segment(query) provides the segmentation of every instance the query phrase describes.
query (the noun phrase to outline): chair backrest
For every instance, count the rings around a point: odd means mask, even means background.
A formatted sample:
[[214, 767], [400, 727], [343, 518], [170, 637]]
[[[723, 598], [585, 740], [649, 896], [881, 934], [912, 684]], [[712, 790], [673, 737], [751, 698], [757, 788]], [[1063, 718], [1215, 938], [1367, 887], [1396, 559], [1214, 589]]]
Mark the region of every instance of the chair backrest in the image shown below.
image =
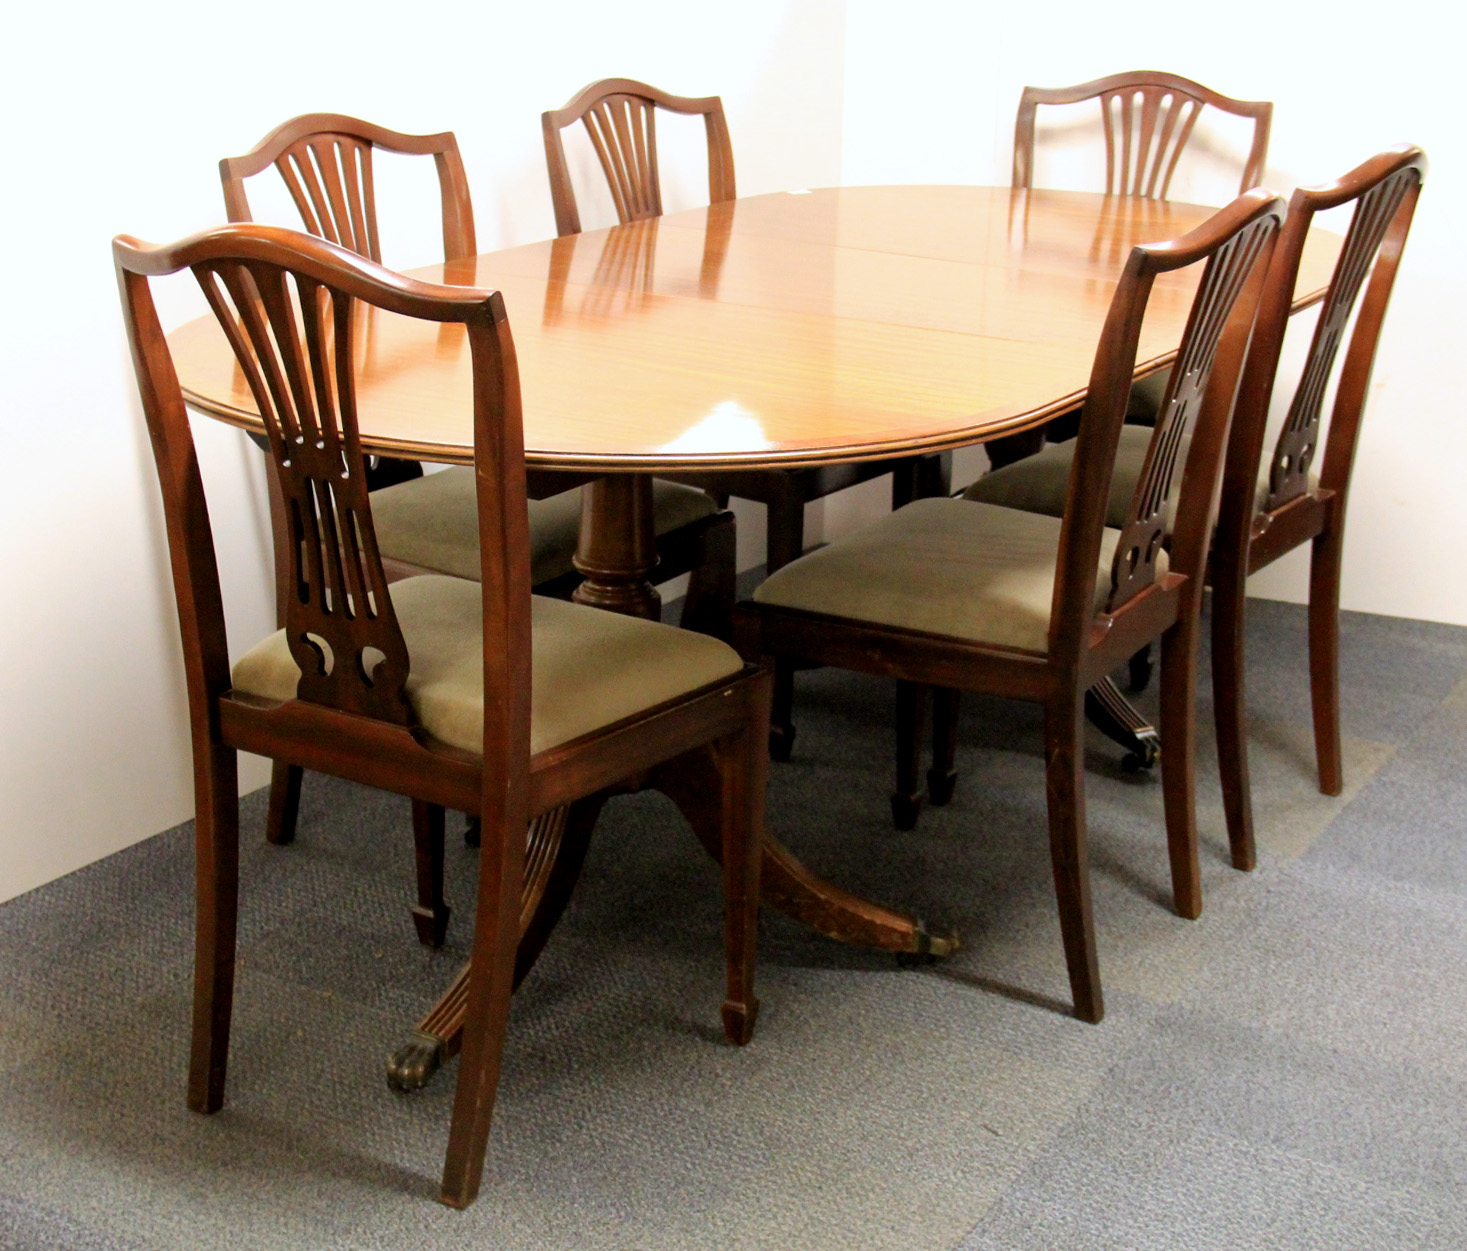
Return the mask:
[[280, 125], [243, 156], [223, 158], [219, 164], [229, 222], [252, 222], [244, 180], [273, 164], [278, 169], [302, 217], [306, 231], [381, 263], [372, 157], [374, 146], [398, 153], [434, 156], [440, 183], [445, 260], [452, 261], [474, 256], [476, 249], [473, 213], [466, 175], [453, 132], [409, 136], [345, 115], [319, 113], [300, 116]]
[[686, 98], [674, 96], [632, 79], [605, 79], [587, 86], [562, 108], [542, 114], [542, 125], [557, 235], [579, 233], [581, 225], [574, 189], [570, 179], [561, 132], [577, 120], [583, 121], [606, 177], [621, 224], [662, 214], [662, 205], [655, 131], [655, 109], [704, 117], [707, 131], [710, 204], [736, 199], [732, 148], [720, 97]]
[[[354, 325], [359, 302], [399, 315], [463, 326], [471, 353], [485, 625], [485, 708], [498, 724], [493, 743], [521, 748], [528, 768], [528, 668], [509, 659], [529, 655], [529, 565], [522, 435], [516, 362], [501, 298], [497, 292], [414, 282], [325, 242], [273, 227], [235, 224], [156, 248], [122, 236], [112, 245], [134, 362], [162, 491], [195, 733], [214, 723], [213, 705], [230, 687], [224, 618], [209, 517], [190, 425], [148, 279], [191, 268], [232, 347], [258, 407], [286, 504], [289, 527], [286, 626], [289, 649], [301, 672], [297, 697], [301, 701], [406, 727], [414, 720], [404, 694], [410, 663], [375, 540], [355, 404]], [[506, 710], [523, 723], [499, 723]]]
[[1269, 488], [1261, 510], [1269, 513], [1307, 492], [1310, 470], [1318, 461], [1324, 399], [1352, 312], [1360, 306], [1340, 372], [1319, 484], [1336, 493], [1338, 510], [1347, 492], [1380, 331], [1426, 171], [1426, 157], [1419, 147], [1404, 145], [1376, 155], [1331, 184], [1295, 190], [1259, 314], [1228, 453], [1220, 534], [1245, 538], [1254, 525], [1256, 491], [1273, 389], [1304, 245], [1316, 213], [1354, 202], [1355, 206], [1321, 309], [1299, 384], [1273, 450], [1269, 470]]
[[[1094, 620], [1095, 579], [1115, 459], [1134, 373], [1140, 328], [1156, 276], [1191, 265], [1204, 264], [1176, 361], [1112, 563], [1111, 585], [1102, 612], [1113, 616], [1156, 584], [1162, 548], [1168, 549], [1168, 574], [1191, 578], [1193, 595], [1200, 592], [1232, 410], [1251, 330], [1284, 210], [1282, 198], [1255, 188], [1178, 241], [1134, 247], [1118, 283], [1096, 353], [1069, 478], [1051, 626], [1050, 655], [1080, 655]], [[1178, 461], [1185, 460], [1175, 511], [1168, 508]]]
[[1070, 105], [1099, 98], [1106, 149], [1106, 193], [1166, 200], [1173, 173], [1203, 108], [1208, 104], [1222, 111], [1254, 120], [1254, 137], [1242, 174], [1240, 192], [1261, 184], [1273, 108], [1271, 102], [1234, 100], [1181, 76], [1155, 71], [1140, 71], [1113, 75], [1071, 87], [1052, 89], [1024, 87], [1016, 119], [1012, 182], [1015, 189], [1031, 189], [1033, 177], [1036, 109], [1038, 105]]

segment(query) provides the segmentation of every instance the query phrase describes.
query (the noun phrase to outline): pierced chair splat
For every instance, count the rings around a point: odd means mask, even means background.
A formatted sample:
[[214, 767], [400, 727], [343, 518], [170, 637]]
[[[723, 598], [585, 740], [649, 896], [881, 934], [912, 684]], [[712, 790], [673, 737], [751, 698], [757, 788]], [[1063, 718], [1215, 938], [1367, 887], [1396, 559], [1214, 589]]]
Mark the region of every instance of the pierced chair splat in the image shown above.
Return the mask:
[[[652, 776], [697, 772], [706, 794], [695, 832], [720, 851], [725, 891], [726, 1033], [737, 1044], [748, 1040], [758, 1006], [752, 993], [760, 871], [769, 679], [717, 639], [531, 594], [523, 435], [516, 359], [502, 300], [494, 291], [426, 284], [402, 277], [328, 242], [270, 227], [235, 224], [156, 248], [122, 236], [113, 247], [130, 343], [162, 493], [185, 665], [196, 794], [196, 945], [189, 1106], [209, 1114], [223, 1105], [233, 995], [238, 887], [237, 752], [250, 751], [481, 816], [483, 832], [472, 959], [460, 1014], [462, 1052], [441, 1191], [443, 1202], [466, 1207], [479, 1189], [513, 984], [544, 940], [562, 898], [546, 884], [562, 837], [583, 841], [605, 793]], [[357, 419], [353, 333], [361, 305], [446, 326], [464, 337], [471, 355], [475, 474], [481, 558], [480, 580], [418, 576], [389, 585], [377, 541]], [[153, 302], [149, 280], [186, 269], [197, 276], [255, 398], [288, 517], [285, 625], [230, 666], [210, 516], [183, 396]], [[570, 820], [542, 819], [570, 805]]]
[[[220, 176], [230, 222], [252, 222], [246, 181], [274, 165], [289, 191], [306, 231], [379, 263], [382, 259], [376, 207], [375, 150], [433, 157], [439, 180], [444, 258], [449, 264], [471, 262], [477, 246], [470, 190], [454, 133], [404, 134], [346, 115], [322, 113], [299, 116], [277, 127], [244, 156], [221, 159]], [[377, 506], [378, 538], [389, 579], [436, 573], [476, 579], [479, 560], [473, 470], [461, 466], [425, 476], [419, 462], [375, 455], [368, 460], [368, 488], [383, 493]], [[705, 492], [671, 483], [661, 485], [653, 501], [659, 581], [691, 572], [694, 577], [683, 624], [726, 635], [728, 608], [734, 596], [733, 517]], [[533, 584], [545, 594], [569, 596], [580, 581], [574, 569], [580, 515], [580, 477], [541, 471], [532, 480], [530, 512]], [[421, 942], [441, 946], [450, 915], [442, 894], [443, 814], [415, 804], [413, 820], [420, 874], [414, 920]], [[273, 843], [289, 843], [295, 832], [303, 773], [296, 763], [280, 761], [272, 778], [266, 837]], [[278, 571], [285, 566], [283, 504], [273, 475], [268, 475]], [[285, 583], [279, 579], [280, 613], [284, 612]], [[471, 820], [466, 838], [478, 836]]]
[[[1164, 674], [1162, 719], [1169, 746], [1163, 764], [1167, 837], [1176, 910], [1189, 919], [1201, 912], [1194, 793], [1193, 727], [1198, 615], [1206, 556], [1233, 402], [1265, 269], [1283, 213], [1281, 199], [1253, 190], [1178, 241], [1134, 247], [1118, 283], [1094, 358], [1062, 519], [950, 498], [920, 500], [793, 563], [763, 583], [735, 618], [744, 654], [824, 662], [924, 686], [985, 692], [1043, 705], [1050, 849], [1075, 1014], [1094, 1023], [1104, 1014], [1087, 869], [1082, 716], [1085, 694], [1100, 677], [1147, 641], [1162, 640]], [[1142, 477], [1120, 529], [1106, 527], [1105, 508], [1146, 306], [1157, 276], [1191, 265], [1204, 266], [1179, 353], [1184, 365], [1153, 436]], [[1182, 486], [1174, 513], [1166, 504], [1177, 472]], [[1183, 435], [1191, 428], [1190, 450], [1182, 457]]]

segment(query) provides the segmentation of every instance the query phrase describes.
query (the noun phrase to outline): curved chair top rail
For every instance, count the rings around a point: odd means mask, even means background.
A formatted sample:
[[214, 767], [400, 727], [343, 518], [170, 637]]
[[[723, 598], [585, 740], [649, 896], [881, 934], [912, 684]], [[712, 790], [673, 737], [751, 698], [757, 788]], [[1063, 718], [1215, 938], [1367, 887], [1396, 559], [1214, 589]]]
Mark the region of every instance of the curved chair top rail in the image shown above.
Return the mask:
[[655, 134], [655, 110], [660, 108], [683, 115], [703, 115], [707, 131], [710, 204], [736, 199], [733, 153], [720, 96], [694, 98], [678, 97], [636, 80], [613, 78], [592, 83], [576, 94], [563, 108], [542, 113], [543, 137], [558, 236], [581, 232], [578, 207], [566, 160], [561, 131], [578, 120], [584, 123], [610, 188], [621, 224], [662, 214]]
[[1229, 457], [1220, 531], [1244, 539], [1254, 527], [1256, 483], [1293, 288], [1304, 244], [1316, 213], [1352, 203], [1356, 206], [1326, 293], [1299, 382], [1271, 458], [1268, 494], [1257, 511], [1272, 512], [1310, 490], [1309, 471], [1318, 461], [1324, 397], [1351, 315], [1359, 308], [1340, 374], [1319, 485], [1341, 497], [1347, 492], [1380, 331], [1427, 168], [1425, 153], [1416, 145], [1401, 145], [1373, 156], [1332, 183], [1298, 188], [1294, 193], [1259, 316], [1240, 397]]
[[[297, 699], [305, 704], [410, 728], [414, 719], [404, 694], [410, 664], [377, 548], [356, 414], [354, 317], [358, 301], [405, 316], [464, 325], [474, 364], [473, 394], [486, 621], [486, 698], [502, 694], [512, 708], [521, 674], [506, 658], [529, 654], [528, 545], [518, 380], [503, 300], [497, 291], [424, 283], [399, 275], [328, 241], [273, 227], [236, 223], [157, 247], [121, 235], [112, 243], [128, 331], [162, 491], [195, 733], [213, 724], [215, 703], [231, 688], [225, 626], [211, 527], [190, 424], [147, 280], [189, 268], [198, 279], [245, 375], [264, 423], [290, 529], [285, 626], [290, 652], [301, 672]], [[522, 745], [528, 760], [528, 703]]]
[[1135, 71], [1112, 75], [1069, 87], [1051, 89], [1032, 87], [1024, 88], [1016, 117], [1012, 185], [1016, 189], [1032, 188], [1037, 105], [1071, 105], [1099, 98], [1101, 102], [1107, 158], [1106, 193], [1165, 199], [1180, 156], [1205, 105], [1254, 121], [1254, 138], [1241, 175], [1240, 192], [1261, 184], [1266, 158], [1273, 106], [1271, 102], [1235, 100], [1182, 76], [1160, 71]]
[[1111, 587], [1102, 616], [1118, 614], [1155, 584], [1168, 519], [1167, 498], [1190, 429], [1190, 439], [1170, 547], [1169, 572], [1192, 580], [1191, 594], [1199, 594], [1232, 407], [1267, 267], [1285, 211], [1282, 197], [1254, 188], [1179, 240], [1134, 247], [1118, 284], [1096, 352], [1069, 479], [1051, 621], [1050, 654], [1081, 656], [1094, 620], [1095, 577], [1114, 462], [1134, 371], [1139, 333], [1156, 275], [1199, 263], [1205, 263], [1168, 389], [1113, 561]]
[[243, 156], [222, 158], [219, 165], [228, 218], [235, 223], [253, 221], [243, 181], [273, 164], [277, 167], [301, 215], [307, 231], [376, 261], [381, 262], [371, 150], [376, 146], [395, 153], [434, 156], [440, 184], [445, 261], [474, 256], [476, 247], [473, 212], [467, 179], [454, 133], [448, 131], [425, 135], [404, 134], [352, 117], [327, 112], [301, 115], [278, 126]]

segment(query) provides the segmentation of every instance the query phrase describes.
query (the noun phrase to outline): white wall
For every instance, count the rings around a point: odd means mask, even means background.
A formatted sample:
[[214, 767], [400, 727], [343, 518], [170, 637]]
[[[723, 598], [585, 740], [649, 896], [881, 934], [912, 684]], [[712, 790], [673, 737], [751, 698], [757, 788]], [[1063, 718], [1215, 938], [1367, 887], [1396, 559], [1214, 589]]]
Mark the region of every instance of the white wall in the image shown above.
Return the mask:
[[[1460, 294], [1467, 286], [1467, 252], [1460, 246], [1460, 205], [1467, 190], [1467, 166], [1457, 91], [1459, 43], [1441, 5], [1404, 0], [1388, 8], [1342, 0], [1325, 7], [1299, 0], [1278, 0], [1262, 11], [1136, 0], [1118, 7], [1077, 0], [1051, 0], [1042, 7], [943, 0], [895, 6], [880, 0], [848, 0], [843, 183], [1009, 182], [1013, 116], [1023, 85], [1062, 86], [1129, 69], [1160, 68], [1183, 74], [1240, 99], [1272, 99], [1276, 105], [1266, 181], [1286, 195], [1297, 184], [1329, 181], [1383, 147], [1405, 140], [1422, 144], [1432, 163], [1383, 335], [1353, 489], [1343, 591], [1346, 608], [1467, 625], [1467, 424], [1456, 376], [1464, 341]], [[1300, 551], [1251, 580], [1250, 593], [1285, 599], [1305, 598], [1307, 553]], [[829, 534], [884, 506], [879, 491], [830, 501], [825, 514]], [[1191, 187], [1179, 176], [1173, 195], [1221, 204], [1232, 192], [1213, 163]], [[972, 452], [962, 462], [975, 474], [983, 460]], [[1229, 137], [1219, 129], [1212, 137], [1221, 149]]]
[[[481, 247], [509, 246], [553, 233], [536, 116], [596, 77], [626, 73], [690, 95], [718, 91], [728, 108], [742, 193], [847, 182], [1006, 182], [1013, 108], [1023, 83], [1065, 84], [1124, 67], [1164, 66], [1234, 93], [1278, 102], [1271, 177], [1278, 187], [1334, 175], [1389, 141], [1417, 139], [1436, 160], [1388, 326], [1355, 499], [1345, 598], [1352, 607], [1467, 623], [1461, 542], [1467, 493], [1457, 488], [1467, 440], [1446, 371], [1462, 336], [1450, 295], [1465, 284], [1448, 208], [1462, 189], [1462, 143], [1455, 136], [1448, 39], [1420, 39], [1396, 65], [1379, 65], [1384, 41], [1340, 2], [1323, 22], [1313, 6], [1272, 5], [1270, 26], [1145, 0], [1120, 19], [1065, 0], [1038, 9], [970, 3], [875, 4], [873, 0], [746, 0], [735, 8], [678, 0], [646, 0], [634, 17], [601, 5], [446, 4], [419, 11], [365, 0], [350, 9], [266, 0], [235, 10], [157, 0], [120, 7], [23, 7], [9, 20], [10, 57], [0, 99], [13, 134], [3, 220], [10, 247], [3, 325], [5, 488], [0, 493], [0, 528], [8, 558], [0, 646], [0, 901], [186, 818], [191, 807], [181, 668], [153, 473], [124, 346], [106, 244], [118, 231], [168, 241], [221, 220], [216, 159], [244, 151], [280, 119], [323, 108], [358, 114], [407, 131], [456, 130], [471, 179]], [[233, 431], [196, 422], [216, 505], [234, 643], [254, 638], [272, 624], [258, 460]], [[382, 208], [388, 262], [406, 266], [435, 259], [437, 226], [420, 209], [432, 176], [403, 162], [399, 191]], [[825, 530], [833, 534], [886, 494], [880, 483], [866, 496], [828, 501]], [[201, 309], [186, 277], [159, 296], [167, 325]], [[1395, 30], [1430, 31], [1425, 6], [1409, 0], [1390, 11]], [[668, 208], [697, 201], [697, 177], [668, 186]], [[744, 514], [743, 563], [759, 549], [758, 515]], [[1263, 588], [1280, 595], [1298, 590], [1286, 569]]]
[[[679, 0], [643, 0], [630, 15], [613, 7], [463, 2], [418, 10], [358, 0], [345, 20], [341, 7], [257, 0], [244, 9], [157, 1], [119, 6], [24, 6], [11, 15], [0, 106], [13, 127], [3, 217], [9, 249], [3, 331], [5, 487], [0, 492], [0, 529], [7, 554], [0, 651], [0, 901], [189, 817], [192, 805], [182, 675], [155, 479], [124, 343], [108, 245], [116, 232], [167, 241], [223, 221], [217, 159], [245, 151], [275, 124], [300, 112], [330, 110], [359, 115], [405, 131], [456, 130], [473, 187], [480, 246], [493, 249], [553, 235], [538, 116], [596, 78], [627, 74], [687, 95], [722, 94], [735, 141], [739, 190], [748, 193], [839, 181], [843, 0], [743, 0], [735, 15]], [[237, 434], [202, 418], [195, 423], [213, 488], [233, 643], [249, 642], [272, 627], [259, 461]], [[402, 158], [399, 195], [382, 169], [384, 259], [406, 267], [441, 257], [435, 213], [421, 210], [435, 190], [432, 172]], [[165, 326], [204, 311], [187, 275], [159, 294]], [[669, 209], [697, 202], [698, 177], [668, 185]]]

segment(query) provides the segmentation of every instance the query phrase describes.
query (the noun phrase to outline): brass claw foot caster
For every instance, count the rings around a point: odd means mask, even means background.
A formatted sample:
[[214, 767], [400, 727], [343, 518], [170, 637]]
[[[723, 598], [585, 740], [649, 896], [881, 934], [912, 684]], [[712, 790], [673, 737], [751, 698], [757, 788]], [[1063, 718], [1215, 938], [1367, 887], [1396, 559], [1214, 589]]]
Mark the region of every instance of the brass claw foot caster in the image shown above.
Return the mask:
[[388, 1060], [386, 1074], [388, 1087], [400, 1093], [409, 1093], [424, 1087], [443, 1064], [444, 1056], [444, 1043], [436, 1036], [415, 1030], [411, 1040], [393, 1054]]
[[1151, 769], [1157, 762], [1160, 752], [1160, 739], [1156, 730], [1147, 728], [1136, 732], [1137, 749], [1126, 754], [1121, 761], [1122, 768], [1128, 772], [1135, 773]]
[[895, 955], [898, 966], [904, 968], [918, 968], [930, 965], [955, 953], [960, 948], [957, 934], [950, 930], [930, 931], [925, 922], [919, 919], [915, 924], [914, 947], [909, 951], [897, 951]]

